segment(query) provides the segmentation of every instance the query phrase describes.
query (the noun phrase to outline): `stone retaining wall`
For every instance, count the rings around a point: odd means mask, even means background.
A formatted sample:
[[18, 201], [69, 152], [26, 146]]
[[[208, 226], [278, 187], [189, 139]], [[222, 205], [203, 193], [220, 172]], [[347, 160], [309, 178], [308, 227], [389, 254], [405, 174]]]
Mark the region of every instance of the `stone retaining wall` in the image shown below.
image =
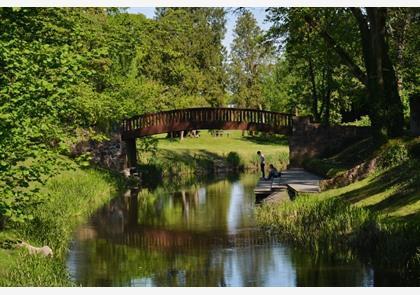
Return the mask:
[[308, 158], [323, 156], [327, 156], [334, 153], [359, 140], [369, 137], [371, 133], [370, 127], [342, 126], [334, 126], [326, 127], [316, 123], [312, 123], [309, 117], [293, 117], [293, 129], [292, 136], [289, 137], [289, 149], [290, 167], [301, 167], [304, 160]]
[[92, 157], [91, 162], [101, 167], [117, 172], [123, 172], [126, 167], [126, 150], [125, 143], [120, 140], [120, 134], [114, 134], [109, 141], [97, 142], [99, 141], [89, 140], [80, 142], [73, 146], [71, 150], [71, 156], [76, 157], [85, 153], [89, 152]]
[[371, 173], [376, 170], [378, 159], [374, 158], [358, 165], [335, 177], [329, 179], [325, 179], [320, 181], [320, 185], [321, 191], [334, 188], [338, 188], [346, 186], [359, 180], [361, 180], [368, 176]]

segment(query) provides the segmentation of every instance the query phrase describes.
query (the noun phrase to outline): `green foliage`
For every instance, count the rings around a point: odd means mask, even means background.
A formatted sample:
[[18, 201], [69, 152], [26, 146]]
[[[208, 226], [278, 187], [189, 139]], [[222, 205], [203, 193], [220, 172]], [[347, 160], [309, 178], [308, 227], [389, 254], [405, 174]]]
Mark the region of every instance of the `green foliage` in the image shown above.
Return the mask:
[[240, 107], [255, 108], [265, 107], [265, 103], [263, 97], [262, 79], [264, 70], [273, 54], [274, 48], [270, 42], [263, 42], [263, 34], [251, 12], [244, 10], [237, 19], [234, 31], [234, 38], [230, 56], [231, 62], [229, 66], [230, 82], [229, 83], [233, 98], [233, 102]]
[[[66, 148], [69, 132], [74, 125], [67, 124], [75, 119], [73, 97], [69, 94], [73, 85], [79, 82], [92, 82], [93, 70], [88, 60], [96, 60], [101, 54], [99, 50], [86, 47], [90, 40], [82, 39], [85, 19], [81, 10], [61, 9], [23, 9], [0, 8], [0, 60], [2, 71], [0, 82], [0, 115], [2, 119], [0, 127], [1, 138], [0, 145], [0, 180], [0, 219], [3, 224], [21, 222], [33, 218], [27, 212], [29, 208], [39, 203], [40, 199], [36, 185], [44, 183], [47, 178], [55, 173], [61, 163], [57, 155]], [[60, 169], [66, 169], [65, 164]], [[88, 10], [88, 14], [95, 12]]]
[[[148, 33], [144, 38], [142, 49], [137, 51], [135, 68], [138, 75], [157, 81], [166, 87], [164, 91], [168, 96], [167, 107], [175, 108], [187, 105], [191, 106], [210, 105], [215, 106], [223, 104], [225, 79], [225, 74], [223, 69], [224, 49], [221, 43], [225, 32], [225, 13], [223, 8], [169, 8], [160, 14], [158, 19], [150, 25]], [[174, 101], [173, 97], [179, 98]]]
[[407, 120], [409, 117], [409, 107], [408, 105], [409, 97], [420, 92], [420, 84], [418, 70], [420, 66], [420, 57], [418, 53], [419, 46], [417, 37], [420, 33], [419, 8], [407, 8], [399, 7], [397, 8], [389, 9], [388, 22], [389, 26], [390, 44], [390, 54], [395, 62], [395, 67], [399, 77], [399, 83], [401, 83], [401, 90], [400, 94], [404, 107], [404, 114]]
[[81, 167], [88, 167], [90, 166], [90, 162], [92, 158], [92, 156], [90, 152], [89, 152], [82, 154], [74, 159], [75, 163], [79, 165]]
[[321, 175], [327, 178], [332, 178], [346, 171], [348, 167], [349, 166], [342, 163], [341, 163], [333, 161], [330, 159], [325, 159], [311, 158], [313, 159], [309, 159], [305, 160], [304, 164], [303, 164], [305, 168], [306, 169], [319, 175]]
[[405, 144], [397, 140], [395, 140], [390, 142], [384, 146], [379, 158], [379, 163], [380, 167], [384, 169], [396, 166], [401, 164], [409, 158], [409, 153], [407, 148]]
[[156, 158], [158, 150], [158, 141], [156, 138], [152, 137], [143, 137], [145, 138], [138, 139], [136, 147], [137, 147], [137, 152], [139, 153], [140, 157], [148, 158], [149, 159], [149, 163], [151, 164], [155, 163], [157, 159]]
[[[263, 74], [262, 81], [262, 94], [264, 98], [265, 108], [274, 111], [292, 113], [295, 106], [299, 106], [303, 93], [305, 92], [304, 85], [300, 76], [297, 72], [293, 70], [294, 67], [290, 65], [288, 59], [284, 58], [279, 58], [274, 66], [267, 66]], [[300, 114], [303, 115], [302, 111], [302, 107]]]
[[[315, 120], [327, 125], [354, 121], [362, 116], [369, 116], [372, 126], [378, 135], [382, 134], [392, 136], [401, 135], [403, 127], [403, 110], [406, 120], [409, 114], [408, 97], [418, 92], [418, 78], [419, 58], [413, 49], [419, 47], [415, 36], [419, 33], [418, 8], [351, 9], [345, 8], [269, 8], [267, 18], [272, 24], [267, 37], [278, 41], [281, 57], [277, 63], [287, 68], [282, 78], [277, 76], [277, 69], [268, 72], [265, 88], [269, 100], [286, 101], [294, 107], [298, 107], [301, 114], [311, 114]], [[387, 49], [382, 49], [384, 62], [393, 70], [376, 73], [375, 77], [383, 76], [387, 82], [381, 84], [381, 79], [364, 79], [368, 74], [377, 70], [373, 65], [377, 54], [371, 46], [375, 42]], [[373, 35], [372, 28], [367, 23], [383, 14], [384, 42], [376, 38], [368, 40]], [[299, 97], [281, 90], [286, 87], [299, 90]], [[365, 125], [368, 121], [356, 122]], [[384, 89], [383, 84], [389, 85]]]
[[[294, 107], [298, 108], [300, 115], [311, 115], [315, 120], [327, 125], [340, 123], [344, 113], [350, 110], [360, 112], [363, 106], [360, 102], [363, 97], [361, 85], [350, 76], [346, 74], [346, 69], [341, 66], [339, 60], [331, 47], [323, 41], [320, 29], [326, 30], [335, 38], [339, 38], [341, 46], [345, 42], [353, 57], [360, 49], [357, 43], [357, 28], [348, 11], [342, 9], [320, 8], [269, 8], [267, 18], [273, 23], [267, 37], [281, 41], [279, 48], [282, 54], [276, 65], [275, 69], [268, 77], [267, 82], [269, 87], [278, 91], [277, 93], [272, 91], [268, 93], [273, 101], [287, 101], [287, 107], [282, 109], [291, 111]], [[309, 26], [304, 19], [309, 16], [316, 19], [318, 28], [314, 29]], [[345, 30], [347, 34], [341, 34]]]
[[371, 126], [371, 122], [370, 118], [366, 115], [365, 116], [361, 116], [360, 119], [356, 120], [352, 122], [343, 123], [342, 125], [345, 126], [352, 126], [367, 127]]
[[338, 249], [354, 250], [353, 254], [358, 253], [363, 257], [370, 257], [375, 265], [391, 267], [400, 270], [409, 276], [420, 267], [418, 256], [419, 243], [418, 230], [418, 225], [401, 223], [387, 223], [366, 208], [357, 207], [336, 196], [331, 197], [311, 196], [298, 196], [294, 201], [274, 205], [267, 204], [257, 209], [257, 222], [263, 227], [272, 231], [287, 240], [297, 245], [305, 246], [317, 251], [326, 251], [332, 253]]
[[226, 158], [227, 163], [231, 166], [234, 167], [239, 167], [241, 160], [239, 154], [235, 152], [229, 152]]
[[[148, 20], [142, 15], [131, 15], [115, 9], [89, 8], [0, 8], [0, 228], [33, 219], [28, 210], [44, 201], [37, 189], [53, 174], [69, 165], [60, 162], [60, 154], [68, 154], [70, 146], [80, 140], [78, 130], [82, 129], [90, 130], [88, 136], [104, 137], [100, 134], [117, 132], [122, 118], [149, 112], [185, 107], [223, 104], [225, 97], [224, 49], [221, 43], [225, 32], [225, 12], [223, 8], [181, 9], [169, 9], [157, 20]], [[89, 154], [77, 159], [78, 164], [86, 167]]]

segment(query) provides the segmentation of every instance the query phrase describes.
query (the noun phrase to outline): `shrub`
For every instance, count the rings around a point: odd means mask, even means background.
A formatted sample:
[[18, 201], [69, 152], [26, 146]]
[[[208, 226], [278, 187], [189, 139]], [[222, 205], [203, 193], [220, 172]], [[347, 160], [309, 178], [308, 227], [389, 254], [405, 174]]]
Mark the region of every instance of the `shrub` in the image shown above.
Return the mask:
[[371, 126], [371, 122], [369, 116], [365, 115], [366, 116], [361, 116], [359, 120], [354, 120], [356, 121], [350, 122], [342, 123], [342, 125], [347, 126], [353, 126], [364, 127]]
[[229, 152], [229, 153], [226, 158], [226, 160], [230, 166], [235, 167], [239, 167], [241, 160], [239, 154], [235, 152]]
[[401, 164], [409, 158], [409, 154], [407, 148], [403, 143], [399, 142], [392, 142], [385, 146], [385, 147], [379, 158], [379, 166], [382, 168], [388, 168], [396, 166]]

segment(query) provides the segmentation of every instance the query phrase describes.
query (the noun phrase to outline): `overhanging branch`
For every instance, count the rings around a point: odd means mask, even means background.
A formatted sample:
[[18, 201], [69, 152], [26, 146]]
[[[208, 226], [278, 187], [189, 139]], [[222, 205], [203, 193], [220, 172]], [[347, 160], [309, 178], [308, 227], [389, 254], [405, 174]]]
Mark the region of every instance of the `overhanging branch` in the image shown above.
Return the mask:
[[[322, 37], [329, 46], [331, 46], [338, 55], [342, 61], [342, 63], [346, 65], [350, 70], [353, 75], [362, 83], [367, 87], [367, 77], [366, 75], [353, 60], [347, 52], [335, 41], [327, 31], [320, 29], [319, 32]], [[315, 22], [310, 16], [306, 15], [304, 20], [313, 28], [317, 28], [317, 24]]]

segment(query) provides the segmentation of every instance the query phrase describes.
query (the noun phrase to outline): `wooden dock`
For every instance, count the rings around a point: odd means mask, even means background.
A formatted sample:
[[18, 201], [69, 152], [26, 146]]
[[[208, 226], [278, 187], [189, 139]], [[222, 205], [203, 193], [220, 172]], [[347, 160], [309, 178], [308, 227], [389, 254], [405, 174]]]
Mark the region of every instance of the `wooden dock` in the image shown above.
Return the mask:
[[314, 174], [308, 172], [301, 168], [293, 168], [282, 171], [281, 177], [270, 180], [259, 180], [253, 192], [257, 195], [269, 195], [278, 191], [289, 189], [297, 193], [315, 193], [320, 192], [320, 188], [319, 183], [322, 178]]

